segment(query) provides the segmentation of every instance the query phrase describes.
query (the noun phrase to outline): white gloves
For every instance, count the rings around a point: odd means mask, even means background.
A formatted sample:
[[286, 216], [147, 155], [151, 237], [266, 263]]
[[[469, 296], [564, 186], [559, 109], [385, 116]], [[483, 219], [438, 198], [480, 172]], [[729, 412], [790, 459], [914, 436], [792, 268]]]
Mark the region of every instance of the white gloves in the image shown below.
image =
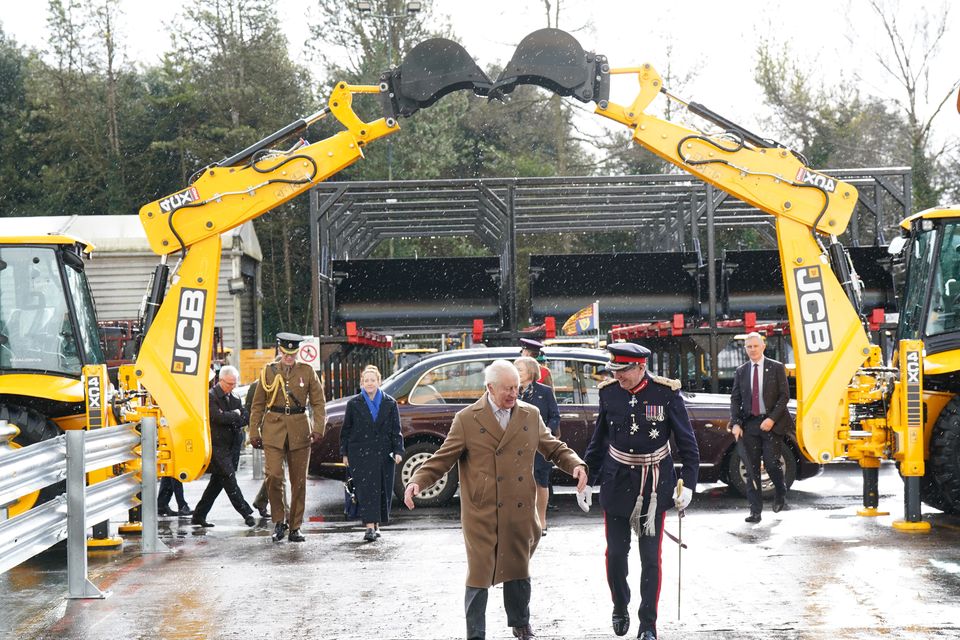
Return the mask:
[[693, 495], [693, 491], [686, 487], [678, 487], [679, 491], [675, 492], [675, 506], [679, 511], [683, 511], [690, 504]]
[[582, 511], [588, 512], [592, 503], [593, 488], [589, 485], [586, 485], [583, 491], [577, 491], [577, 502]]

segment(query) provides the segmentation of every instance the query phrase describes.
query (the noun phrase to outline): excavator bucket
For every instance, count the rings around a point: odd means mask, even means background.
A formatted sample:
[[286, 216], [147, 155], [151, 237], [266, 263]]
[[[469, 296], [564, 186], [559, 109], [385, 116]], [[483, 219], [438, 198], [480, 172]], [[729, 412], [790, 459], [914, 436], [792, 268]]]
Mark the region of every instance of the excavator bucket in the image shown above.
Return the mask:
[[405, 57], [400, 66], [385, 73], [381, 80], [389, 86], [389, 91], [384, 94], [384, 110], [399, 116], [409, 117], [419, 110], [430, 106], [446, 95], [457, 90], [470, 89], [477, 95], [486, 97], [492, 84], [490, 80], [461, 45], [448, 39], [434, 38], [418, 44]]
[[542, 87], [564, 97], [569, 96], [584, 102], [609, 100], [609, 69], [605, 56], [584, 51], [579, 42], [570, 34], [558, 29], [546, 28], [527, 35], [519, 44], [512, 58], [490, 90], [489, 97], [500, 99], [520, 84], [530, 84]]

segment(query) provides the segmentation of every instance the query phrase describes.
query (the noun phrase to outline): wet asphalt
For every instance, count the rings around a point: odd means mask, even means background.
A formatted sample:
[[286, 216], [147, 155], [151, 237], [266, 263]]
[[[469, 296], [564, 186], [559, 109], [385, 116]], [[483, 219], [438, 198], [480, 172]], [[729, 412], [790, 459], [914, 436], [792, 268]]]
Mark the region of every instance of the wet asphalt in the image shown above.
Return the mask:
[[[210, 529], [192, 527], [188, 518], [162, 518], [159, 533], [172, 552], [141, 556], [139, 538], [128, 537], [121, 550], [89, 553], [89, 579], [110, 596], [101, 600], [66, 600], [66, 551], [55, 548], [0, 576], [0, 638], [101, 639], [131, 638], [194, 639], [442, 639], [463, 637], [463, 589], [466, 567], [457, 501], [443, 509], [394, 510], [395, 517], [375, 543], [364, 543], [361, 527], [342, 518], [342, 484], [312, 477], [308, 484], [306, 543], [272, 543], [268, 521], [248, 529], [222, 494], [208, 519], [217, 525]], [[683, 522], [682, 537], [688, 547], [679, 558], [676, 544], [664, 539], [659, 634], [660, 639], [905, 639], [960, 638], [960, 518], [927, 509], [923, 516], [933, 527], [927, 534], [901, 533], [890, 526], [902, 513], [902, 485], [892, 465], [881, 469], [881, 506], [892, 514], [871, 519], [855, 515], [861, 501], [860, 469], [846, 464], [829, 466], [822, 476], [796, 483], [788, 495], [789, 509], [774, 515], [767, 506], [760, 524], [746, 524], [747, 504], [720, 485], [701, 486]], [[560, 488], [532, 566], [531, 624], [540, 639], [613, 638], [604, 568], [603, 518], [596, 504], [590, 514], [581, 513], [569, 488]], [[512, 638], [502, 606], [502, 589], [493, 588], [488, 607], [487, 638]], [[240, 471], [241, 486], [250, 500], [258, 487], [245, 460]], [[206, 483], [205, 479], [186, 487], [188, 503], [194, 507]], [[632, 556], [630, 581], [636, 595], [639, 585], [639, 557]], [[677, 515], [670, 514], [666, 529], [678, 535]], [[636, 637], [636, 601], [629, 636]]]

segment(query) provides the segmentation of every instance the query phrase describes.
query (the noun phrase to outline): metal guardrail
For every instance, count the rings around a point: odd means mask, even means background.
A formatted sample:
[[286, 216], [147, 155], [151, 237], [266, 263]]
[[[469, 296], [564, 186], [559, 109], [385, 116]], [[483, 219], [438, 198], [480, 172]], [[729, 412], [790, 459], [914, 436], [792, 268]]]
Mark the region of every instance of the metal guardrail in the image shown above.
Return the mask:
[[[5, 507], [21, 497], [66, 479], [66, 493], [8, 520], [0, 520], [0, 574], [65, 539], [68, 547], [68, 598], [103, 598], [107, 595], [87, 580], [86, 530], [116, 513], [125, 511], [141, 503], [140, 495], [148, 508], [143, 509], [143, 553], [167, 550], [157, 536], [156, 491], [157, 487], [156, 468], [157, 423], [155, 418], [144, 418], [140, 424], [127, 424], [95, 430], [75, 430], [58, 437], [19, 449], [10, 448], [9, 441], [19, 432], [0, 420], [0, 507]], [[86, 473], [138, 458], [143, 451], [142, 472], [132, 471], [89, 486], [86, 485]]]

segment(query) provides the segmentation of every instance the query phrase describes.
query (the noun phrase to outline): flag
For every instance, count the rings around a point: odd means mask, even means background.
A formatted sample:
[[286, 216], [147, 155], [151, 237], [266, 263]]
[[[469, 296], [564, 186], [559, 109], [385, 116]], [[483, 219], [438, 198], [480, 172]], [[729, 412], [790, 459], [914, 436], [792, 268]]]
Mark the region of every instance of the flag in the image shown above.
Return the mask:
[[597, 331], [599, 326], [599, 319], [598, 302], [595, 302], [570, 316], [562, 326], [562, 330], [565, 335], [571, 336], [590, 332]]

